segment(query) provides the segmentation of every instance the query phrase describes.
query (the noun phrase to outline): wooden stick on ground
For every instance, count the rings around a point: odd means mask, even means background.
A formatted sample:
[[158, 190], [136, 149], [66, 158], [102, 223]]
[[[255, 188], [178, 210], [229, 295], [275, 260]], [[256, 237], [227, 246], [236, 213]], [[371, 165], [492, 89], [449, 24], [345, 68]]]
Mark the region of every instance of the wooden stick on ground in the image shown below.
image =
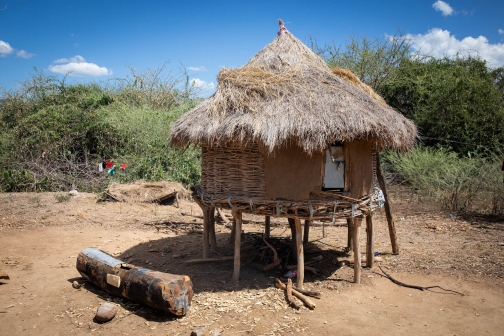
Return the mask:
[[290, 278], [288, 278], [287, 283], [286, 289], [286, 293], [287, 301], [289, 302], [290, 306], [296, 309], [300, 309], [300, 305], [297, 304], [294, 300], [292, 294], [292, 282]]
[[[212, 262], [225, 261], [234, 260], [235, 257], [233, 256], [222, 256], [224, 257], [213, 258], [193, 259], [187, 260], [186, 263], [187, 264], [201, 263]], [[241, 255], [241, 259], [244, 259], [255, 256], [257, 254], [244, 254], [246, 255]]]
[[434, 288], [438, 288], [442, 290], [455, 293], [460, 295], [465, 296], [464, 294], [453, 290], [445, 289], [439, 286], [429, 286], [425, 287], [413, 285], [409, 285], [399, 281], [395, 279], [383, 270], [381, 266], [379, 265], [380, 270], [382, 271], [384, 275], [383, 275], [379, 273], [375, 273], [381, 275], [387, 278], [397, 285], [409, 288], [417, 289], [422, 291], [427, 290]]
[[[292, 294], [302, 301], [308, 308], [313, 309], [315, 308], [315, 304], [308, 298], [299, 292], [299, 289], [296, 289], [292, 288]], [[276, 287], [283, 290], [287, 290], [287, 286], [283, 283], [277, 278], [275, 280], [275, 287]]]
[[300, 288], [293, 287], [293, 289], [301, 294], [306, 295], [319, 299], [321, 298], [321, 292], [311, 291], [303, 289], [298, 289]]

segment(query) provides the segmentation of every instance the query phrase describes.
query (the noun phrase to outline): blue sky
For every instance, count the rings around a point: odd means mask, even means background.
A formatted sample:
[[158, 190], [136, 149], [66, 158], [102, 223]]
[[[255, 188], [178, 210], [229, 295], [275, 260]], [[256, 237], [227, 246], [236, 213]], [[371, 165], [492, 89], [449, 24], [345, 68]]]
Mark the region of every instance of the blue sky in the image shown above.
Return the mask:
[[392, 35], [399, 29], [410, 37], [414, 47], [437, 57], [463, 50], [476, 52], [492, 66], [504, 66], [504, 0], [449, 0], [445, 1], [425, 0], [270, 1], [173, 1], [83, 0], [0, 0], [0, 86], [8, 90], [13, 89], [32, 74], [34, 67], [43, 72], [61, 78], [68, 72], [67, 82], [107, 81], [126, 76], [128, 65], [140, 70], [159, 67], [168, 61], [176, 75], [183, 64], [197, 87], [203, 88], [202, 95], [208, 95], [215, 89], [217, 72], [223, 67], [239, 67], [275, 38], [278, 30], [278, 18], [282, 18], [290, 32], [307, 44], [311, 35], [320, 44], [329, 43], [343, 46], [349, 35], [376, 37]]

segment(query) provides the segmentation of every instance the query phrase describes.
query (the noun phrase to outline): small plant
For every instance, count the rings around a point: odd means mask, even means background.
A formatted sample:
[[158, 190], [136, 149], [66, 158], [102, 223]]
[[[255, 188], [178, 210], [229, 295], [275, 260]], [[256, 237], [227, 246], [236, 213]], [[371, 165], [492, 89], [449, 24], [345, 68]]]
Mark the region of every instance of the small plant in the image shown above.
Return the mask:
[[57, 194], [54, 196], [57, 202], [60, 203], [69, 201], [71, 197], [69, 194]]

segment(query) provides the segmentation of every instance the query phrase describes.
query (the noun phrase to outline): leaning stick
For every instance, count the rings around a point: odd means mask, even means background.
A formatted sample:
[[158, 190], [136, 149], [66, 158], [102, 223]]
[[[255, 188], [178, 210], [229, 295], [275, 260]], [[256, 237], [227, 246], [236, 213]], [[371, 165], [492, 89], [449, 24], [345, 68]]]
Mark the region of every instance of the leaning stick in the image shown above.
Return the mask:
[[[299, 292], [299, 289], [296, 289], [292, 288], [292, 294], [302, 301], [305, 305], [311, 309], [315, 309], [315, 304], [308, 298]], [[287, 290], [287, 286], [283, 283], [277, 278], [275, 280], [275, 287], [276, 287], [283, 290]]]
[[217, 210], [219, 215], [226, 225], [227, 225], [231, 222], [229, 220], [219, 207], [217, 207]]

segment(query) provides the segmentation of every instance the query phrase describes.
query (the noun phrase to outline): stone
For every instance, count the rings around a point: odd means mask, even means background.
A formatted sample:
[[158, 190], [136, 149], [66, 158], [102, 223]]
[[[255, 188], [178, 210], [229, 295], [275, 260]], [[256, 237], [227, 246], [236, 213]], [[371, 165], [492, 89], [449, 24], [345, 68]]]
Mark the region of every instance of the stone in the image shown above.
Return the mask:
[[79, 194], [77, 190], [73, 189], [75, 190], [72, 190], [68, 193], [72, 196], [77, 196]]
[[98, 309], [96, 315], [95, 314], [95, 319], [100, 322], [107, 322], [113, 319], [115, 316], [118, 310], [117, 306], [111, 303], [107, 302], [103, 302]]
[[204, 333], [205, 329], [203, 326], [202, 328], [196, 329], [191, 332], [191, 336], [202, 336]]
[[10, 279], [8, 274], [4, 271], [0, 270], [0, 279], [4, 279], [8, 280]]
[[78, 283], [77, 281], [73, 281], [72, 286], [72, 287], [76, 289], [80, 289], [82, 285], [83, 284]]

